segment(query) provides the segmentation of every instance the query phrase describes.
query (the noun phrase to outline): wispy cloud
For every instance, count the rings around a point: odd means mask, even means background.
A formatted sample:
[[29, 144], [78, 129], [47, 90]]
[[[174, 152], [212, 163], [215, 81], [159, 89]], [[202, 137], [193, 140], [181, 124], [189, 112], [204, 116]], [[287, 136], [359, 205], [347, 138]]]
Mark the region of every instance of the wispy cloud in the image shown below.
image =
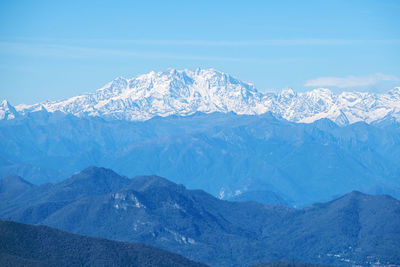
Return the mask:
[[255, 40], [196, 40], [174, 39], [103, 39], [99, 38], [85, 39], [68, 39], [36, 38], [16, 38], [15, 41], [29, 42], [33, 41], [53, 43], [55, 42], [72, 43], [76, 43], [115, 44], [147, 45], [158, 46], [206, 46], [215, 47], [224, 46], [235, 47], [278, 46], [318, 46], [341, 45], [379, 44], [384, 45], [386, 44], [391, 45], [400, 45], [400, 39], [323, 39], [308, 38], [288, 39], [277, 39]]
[[146, 49], [134, 48], [129, 49], [125, 48], [121, 49], [113, 48], [104, 48], [75, 45], [65, 45], [42, 43], [7, 42], [0, 42], [0, 54], [6, 54], [35, 56], [76, 59], [81, 58], [102, 58], [106, 57], [121, 58], [133, 58], [156, 59], [184, 60], [205, 61], [242, 62], [248, 62], [252, 63], [259, 62], [269, 63], [298, 61], [307, 59], [301, 58], [264, 58], [224, 56], [219, 56], [204, 54], [197, 54], [171, 53], [154, 48], [150, 50]]
[[235, 55], [225, 55], [206, 53], [200, 54], [196, 52], [186, 54], [174, 51], [167, 53], [168, 47], [202, 46], [207, 47], [241, 47], [284, 46], [318, 46], [341, 45], [353, 45], [370, 43], [373, 44], [379, 44], [400, 45], [400, 39], [365, 40], [333, 39], [281, 39], [259, 40], [194, 40], [142, 39], [64, 39], [42, 38], [13, 38], [14, 41], [4, 39], [0, 37], [0, 54], [29, 55], [62, 58], [115, 57], [157, 59], [185, 60], [208, 61], [239, 62], [261, 62], [266, 63], [304, 61], [311, 60], [307, 58], [298, 57], [282, 58], [242, 57]]
[[348, 45], [371, 44], [400, 44], [400, 39], [367, 40], [353, 39], [271, 39], [269, 40], [252, 40], [248, 41], [232, 40], [113, 40], [117, 42], [146, 45], [188, 46], [237, 46], [241, 47], [270, 46], [298, 46], [341, 45]]
[[143, 51], [139, 49], [124, 49], [88, 47], [83, 46], [71, 45], [47, 44], [26, 43], [12, 42], [0, 42], [0, 53], [5, 54], [27, 55], [52, 57], [61, 58], [81, 58], [104, 57], [115, 57], [134, 58], [157, 59], [166, 59], [189, 60], [220, 61], [240, 61], [243, 59], [231, 57], [203, 56], [184, 54], [169, 53], [157, 51]]
[[364, 87], [373, 86], [381, 82], [385, 81], [396, 82], [400, 82], [400, 78], [396, 76], [392, 75], [388, 75], [380, 73], [375, 73], [377, 74], [373, 74], [365, 76], [358, 76], [336, 77], [321, 77], [309, 80], [305, 83], [305, 86], [318, 87], [327, 86], [331, 86], [341, 88], [345, 88]]

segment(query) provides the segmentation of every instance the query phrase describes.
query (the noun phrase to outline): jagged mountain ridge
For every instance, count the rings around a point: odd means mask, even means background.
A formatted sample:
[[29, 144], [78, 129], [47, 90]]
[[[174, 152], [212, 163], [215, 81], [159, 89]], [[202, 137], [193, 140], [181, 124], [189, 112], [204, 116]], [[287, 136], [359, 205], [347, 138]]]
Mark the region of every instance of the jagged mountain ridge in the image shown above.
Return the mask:
[[130, 79], [119, 77], [94, 92], [80, 95], [61, 101], [45, 102], [32, 105], [19, 105], [15, 107], [17, 113], [10, 111], [9, 103], [4, 101], [0, 111], [0, 119], [13, 119], [19, 114], [25, 114], [43, 109], [51, 112], [60, 111], [78, 116], [97, 116], [112, 119], [135, 120], [146, 120], [156, 116], [180, 115], [184, 116], [199, 112], [209, 113], [214, 112], [233, 112], [239, 114], [262, 114], [268, 112], [291, 121], [309, 123], [322, 118], [327, 118], [341, 125], [362, 121], [369, 123], [375, 121], [389, 118], [400, 119], [400, 87], [395, 88], [385, 94], [380, 94], [361, 92], [344, 92], [340, 94], [334, 94], [329, 89], [321, 88], [299, 94], [290, 89], [286, 89], [278, 93], [263, 93], [258, 91], [253, 84], [241, 81], [225, 73], [212, 69], [180, 70], [170, 69], [163, 72], [152, 72]]

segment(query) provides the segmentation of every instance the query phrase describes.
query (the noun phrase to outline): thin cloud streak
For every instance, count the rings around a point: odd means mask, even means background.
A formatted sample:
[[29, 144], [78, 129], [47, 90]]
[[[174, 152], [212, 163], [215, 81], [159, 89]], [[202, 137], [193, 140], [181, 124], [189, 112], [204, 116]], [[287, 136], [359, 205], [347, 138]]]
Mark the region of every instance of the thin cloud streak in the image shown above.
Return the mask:
[[160, 45], [183, 46], [244, 46], [242, 47], [250, 46], [248, 47], [257, 46], [296, 46], [319, 45], [346, 45], [371, 44], [400, 44], [400, 39], [382, 40], [356, 40], [334, 39], [304, 39], [282, 40], [277, 39], [277, 40], [244, 41], [228, 41], [224, 40], [220, 41], [194, 40], [115, 40], [115, 42], [123, 42], [135, 44], [150, 45]]
[[400, 82], [400, 78], [396, 76], [392, 75], [388, 75], [380, 73], [375, 73], [377, 74], [373, 74], [366, 76], [358, 76], [336, 77], [320, 77], [315, 79], [309, 80], [305, 83], [305, 86], [310, 87], [316, 87], [331, 86], [341, 88], [365, 87], [376, 85], [380, 82], [388, 81], [393, 82]]
[[283, 58], [273, 59], [229, 57], [211, 56], [195, 55], [170, 53], [155, 51], [142, 51], [129, 49], [110, 49], [76, 46], [52, 44], [40, 44], [9, 42], [0, 42], [0, 54], [8, 54], [21, 55], [38, 56], [60, 58], [73, 58], [77, 59], [82, 58], [116, 57], [123, 58], [131, 58], [160, 59], [185, 60], [208, 61], [248, 62], [267, 62], [271, 63], [284, 61], [289, 62], [293, 61], [306, 60], [302, 58]]
[[87, 43], [107, 43], [122, 44], [143, 45], [166, 46], [210, 46], [221, 47], [225, 46], [236, 47], [246, 47], [269, 46], [318, 46], [341, 45], [359, 45], [361, 44], [400, 45], [400, 39], [320, 39], [280, 39], [258, 40], [247, 40], [243, 41], [239, 40], [189, 40], [181, 39], [183, 40], [175, 39], [176, 40], [168, 39], [103, 39], [99, 38], [87, 39], [63, 39], [41, 38], [17, 38], [14, 40], [29, 41], [48, 42], [52, 43], [56, 42]]

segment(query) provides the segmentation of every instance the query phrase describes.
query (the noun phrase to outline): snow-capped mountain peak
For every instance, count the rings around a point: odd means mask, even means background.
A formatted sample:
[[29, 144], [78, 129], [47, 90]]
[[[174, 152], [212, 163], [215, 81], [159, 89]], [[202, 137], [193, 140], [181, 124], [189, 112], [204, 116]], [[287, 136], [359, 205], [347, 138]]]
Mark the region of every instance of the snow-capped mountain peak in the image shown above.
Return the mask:
[[[270, 112], [291, 121], [308, 123], [323, 118], [328, 118], [339, 124], [345, 124], [360, 121], [371, 122], [388, 116], [399, 117], [400, 103], [400, 87], [396, 87], [386, 94], [380, 94], [353, 92], [344, 92], [340, 94], [335, 94], [326, 88], [319, 88], [306, 92], [296, 92], [290, 88], [285, 89], [278, 93], [261, 93], [250, 83], [243, 82], [228, 74], [212, 69], [197, 69], [193, 71], [171, 69], [161, 72], [151, 72], [129, 79], [118, 77], [101, 88], [93, 92], [76, 96], [65, 100], [41, 103], [33, 105], [20, 105], [15, 108], [23, 114], [37, 110], [41, 106], [50, 112], [60, 111], [78, 116], [97, 116], [114, 119], [135, 120], [144, 120], [157, 116], [166, 116], [174, 114], [183, 116], [192, 114], [196, 112], [234, 112], [238, 114], [262, 114], [266, 112]], [[0, 110], [5, 114], [4, 102]]]
[[4, 120], [2, 119], [8, 120], [13, 119], [19, 116], [20, 115], [16, 110], [7, 100], [3, 100], [0, 105], [0, 120]]
[[389, 93], [390, 95], [395, 96], [397, 96], [400, 100], [400, 87], [396, 87], [392, 89], [389, 91]]
[[296, 94], [293, 90], [292, 88], [285, 88], [281, 90], [280, 94], [281, 96], [290, 97], [295, 96]]

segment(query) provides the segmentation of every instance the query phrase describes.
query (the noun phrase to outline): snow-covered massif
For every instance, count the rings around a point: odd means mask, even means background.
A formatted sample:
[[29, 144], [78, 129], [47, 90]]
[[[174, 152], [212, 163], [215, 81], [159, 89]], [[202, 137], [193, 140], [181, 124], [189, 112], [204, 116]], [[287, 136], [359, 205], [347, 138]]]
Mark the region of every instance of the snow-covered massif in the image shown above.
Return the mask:
[[321, 88], [301, 93], [297, 93], [290, 89], [286, 89], [278, 93], [261, 93], [252, 84], [241, 81], [229, 75], [213, 69], [198, 69], [194, 71], [170, 69], [164, 72], [151, 72], [132, 79], [118, 78], [92, 93], [84, 94], [60, 101], [47, 102], [30, 105], [19, 105], [14, 108], [7, 102], [3, 101], [0, 107], [0, 119], [12, 119], [18, 116], [44, 109], [50, 112], [60, 111], [78, 116], [98, 116], [110, 119], [137, 120], [146, 120], [155, 116], [182, 115], [188, 115], [198, 112], [210, 113], [215, 112], [234, 112], [238, 114], [262, 114], [268, 112], [291, 121], [309, 123], [322, 118], [328, 118], [341, 125], [362, 121], [369, 123], [379, 120], [389, 118], [400, 121], [400, 87], [395, 88], [385, 94], [380, 94], [361, 92], [343, 92], [339, 94], [332, 93], [329, 89]]

